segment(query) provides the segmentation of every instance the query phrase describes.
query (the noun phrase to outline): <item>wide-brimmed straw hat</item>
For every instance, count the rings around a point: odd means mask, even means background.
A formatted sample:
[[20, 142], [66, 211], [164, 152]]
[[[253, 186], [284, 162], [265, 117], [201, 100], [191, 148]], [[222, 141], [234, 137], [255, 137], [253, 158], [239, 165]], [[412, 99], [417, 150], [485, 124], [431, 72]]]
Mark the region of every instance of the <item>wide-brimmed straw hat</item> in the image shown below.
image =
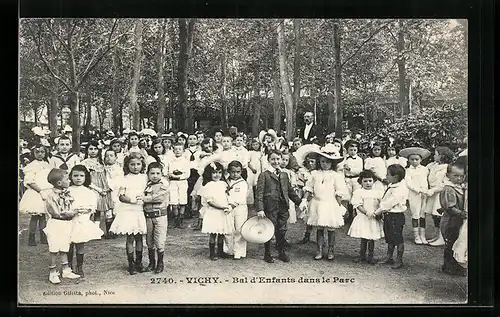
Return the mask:
[[411, 155], [414, 154], [418, 155], [423, 159], [424, 159], [428, 158], [431, 154], [432, 153], [428, 150], [423, 148], [417, 147], [410, 147], [408, 148], [403, 149], [399, 152], [399, 156], [401, 156], [407, 158]]
[[157, 137], [157, 133], [152, 129], [148, 128], [144, 128], [146, 129], [141, 130], [139, 134], [142, 135], [148, 135], [152, 137]]
[[320, 149], [315, 151], [317, 154], [329, 159], [338, 162], [336, 163], [341, 162], [344, 158], [340, 155], [339, 150], [339, 149], [332, 144], [327, 144], [321, 148]]
[[294, 153], [295, 159], [296, 157], [297, 162], [300, 167], [304, 167], [304, 162], [307, 155], [311, 153], [316, 153], [320, 148], [320, 146], [316, 144], [307, 144], [298, 148]]
[[31, 130], [34, 134], [38, 136], [43, 137], [45, 136], [45, 134], [42, 129], [41, 127], [35, 126], [37, 127], [33, 127]]
[[266, 135], [270, 135], [273, 139], [274, 144], [275, 143], [278, 141], [278, 137], [276, 131], [272, 130], [274, 129], [270, 129], [266, 131], [264, 130], [260, 131], [259, 136], [259, 140], [262, 145], [264, 138]]
[[63, 130], [63, 133], [70, 132], [74, 131], [73, 130], [71, 126], [67, 125], [66, 125]]
[[271, 240], [274, 234], [275, 229], [273, 224], [271, 220], [265, 217], [254, 216], [245, 221], [241, 228], [241, 234], [245, 241], [251, 243], [262, 244], [267, 242]]

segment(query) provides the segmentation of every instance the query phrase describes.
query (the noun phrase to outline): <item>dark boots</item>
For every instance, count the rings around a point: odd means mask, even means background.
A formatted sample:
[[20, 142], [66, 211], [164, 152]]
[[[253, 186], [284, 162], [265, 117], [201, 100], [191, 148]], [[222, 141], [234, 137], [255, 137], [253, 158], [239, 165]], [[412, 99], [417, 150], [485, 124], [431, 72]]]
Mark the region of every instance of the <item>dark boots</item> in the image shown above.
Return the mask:
[[397, 251], [397, 257], [395, 262], [393, 263], [395, 264], [390, 267], [393, 269], [398, 269], [402, 267], [403, 267], [403, 261], [402, 261], [404, 250], [404, 245], [399, 245]]
[[164, 261], [163, 263], [164, 252], [158, 252], [158, 260], [155, 271], [153, 271], [157, 274], [163, 272], [164, 268]]
[[185, 229], [187, 227], [184, 224], [184, 218], [185, 220], [184, 214], [180, 214], [178, 219], [178, 224], [177, 228], [181, 229]]
[[198, 218], [198, 220], [197, 225], [192, 229], [195, 231], [200, 231], [202, 228], [203, 220], [202, 218]]
[[137, 274], [136, 268], [135, 267], [134, 254], [132, 251], [131, 253], [127, 253], [128, 263], [128, 271], [130, 275], [134, 275]]
[[215, 243], [209, 243], [210, 254], [210, 258], [213, 262], [214, 261], [218, 260], [218, 257], [215, 251]]
[[84, 254], [76, 254], [77, 264], [75, 274], [80, 275], [81, 279], [82, 278], [84, 277], [83, 266]]
[[42, 231], [44, 230], [40, 230], [40, 243], [43, 244], [48, 244], [46, 234]]
[[271, 254], [271, 243], [269, 241], [264, 244], [265, 248], [265, 252], [264, 259], [267, 263], [274, 263], [274, 260]]
[[278, 251], [279, 253], [277, 258], [284, 262], [290, 262], [290, 258], [289, 257], [286, 253], [286, 242], [285, 237], [286, 231], [279, 231], [277, 232], [276, 233], [276, 238], [278, 246]]
[[333, 231], [328, 231], [328, 251], [327, 258], [329, 261], [333, 261], [334, 260], [334, 256], [335, 238], [335, 232]]
[[74, 245], [70, 243], [69, 250], [67, 253], [68, 260], [68, 264], [69, 268], [73, 270], [73, 259], [74, 249]]
[[298, 242], [298, 244], [305, 244], [309, 242], [310, 240], [310, 232], [306, 231], [303, 239]]
[[154, 271], [156, 268], [156, 258], [155, 260], [156, 250], [154, 249], [148, 249], [149, 262], [148, 266], [145, 270], [145, 272], [147, 272]]
[[143, 273], [145, 270], [143, 266], [142, 265], [142, 251], [136, 251], [135, 268], [138, 273]]
[[34, 231], [33, 233], [29, 233], [28, 247], [29, 246], [35, 246], [37, 245]]
[[386, 257], [380, 261], [379, 262], [379, 263], [384, 264], [394, 264], [393, 255], [395, 247], [396, 246], [392, 244], [388, 244], [388, 248]]
[[316, 236], [317, 244], [317, 253], [314, 258], [314, 260], [320, 260], [323, 258], [323, 254], [324, 236], [324, 231], [322, 230], [317, 230], [317, 238]]
[[376, 262], [374, 259], [374, 240], [368, 240], [368, 244], [367, 242], [368, 248], [368, 254], [366, 258], [366, 262], [373, 265], [377, 263]]
[[217, 242], [217, 249], [219, 258], [231, 258], [233, 257], [229, 254], [225, 253], [223, 249], [224, 241], [224, 236], [222, 235], [218, 235]]
[[367, 242], [367, 240], [365, 239], [361, 239], [360, 249], [360, 253], [358, 257], [353, 260], [354, 263], [365, 262], [366, 260]]

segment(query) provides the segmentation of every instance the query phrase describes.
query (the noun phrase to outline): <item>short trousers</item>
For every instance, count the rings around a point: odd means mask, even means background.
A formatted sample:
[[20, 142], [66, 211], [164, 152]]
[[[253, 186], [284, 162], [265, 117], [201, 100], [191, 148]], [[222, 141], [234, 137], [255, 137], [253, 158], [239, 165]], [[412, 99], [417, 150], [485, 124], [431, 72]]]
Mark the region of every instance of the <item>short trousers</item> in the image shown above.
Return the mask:
[[386, 243], [396, 245], [404, 243], [403, 236], [403, 227], [405, 224], [405, 220], [404, 213], [384, 213], [384, 221], [383, 226], [385, 238]]
[[186, 205], [187, 203], [187, 198], [188, 184], [187, 180], [171, 180], [169, 186], [170, 205]]

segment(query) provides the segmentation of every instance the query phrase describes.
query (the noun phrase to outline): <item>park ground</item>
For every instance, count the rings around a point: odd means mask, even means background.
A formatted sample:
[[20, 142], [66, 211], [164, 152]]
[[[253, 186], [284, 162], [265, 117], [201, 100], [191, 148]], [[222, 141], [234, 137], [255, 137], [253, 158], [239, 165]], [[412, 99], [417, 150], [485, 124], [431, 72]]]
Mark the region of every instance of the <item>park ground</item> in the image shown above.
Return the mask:
[[[248, 244], [247, 258], [237, 261], [230, 259], [209, 260], [208, 236], [190, 228], [195, 225], [196, 219], [186, 221], [189, 227], [185, 229], [169, 229], [166, 246], [166, 269], [162, 274], [146, 273], [130, 276], [126, 270], [125, 238], [92, 241], [87, 244], [84, 264], [85, 278], [78, 280], [64, 280], [58, 285], [52, 285], [48, 280], [48, 268], [49, 254], [47, 245], [27, 246], [29, 217], [23, 215], [19, 217], [18, 298], [20, 304], [450, 304], [462, 304], [467, 302], [467, 277], [449, 276], [439, 271], [442, 261], [443, 247], [420, 246], [413, 243], [409, 216], [404, 230], [405, 238], [404, 268], [396, 271], [385, 265], [356, 264], [352, 261], [359, 251], [359, 240], [346, 236], [347, 227], [337, 230], [336, 257], [334, 262], [313, 260], [316, 248], [315, 242], [301, 246], [294, 243], [303, 237], [304, 223], [290, 224], [286, 239], [292, 243], [289, 251], [291, 262], [286, 264], [278, 260], [272, 265], [263, 261], [263, 245]], [[296, 280], [290, 283], [251, 283], [252, 277], [288, 278]], [[375, 256], [381, 258], [386, 254], [386, 244], [383, 240], [376, 242]], [[197, 283], [189, 283], [193, 277], [218, 277], [217, 283], [201, 280]], [[312, 283], [299, 283], [301, 277], [316, 280]], [[434, 236], [436, 228], [429, 228], [427, 236]], [[147, 265], [147, 250], [145, 246], [143, 263]], [[246, 276], [248, 283], [241, 282]]]

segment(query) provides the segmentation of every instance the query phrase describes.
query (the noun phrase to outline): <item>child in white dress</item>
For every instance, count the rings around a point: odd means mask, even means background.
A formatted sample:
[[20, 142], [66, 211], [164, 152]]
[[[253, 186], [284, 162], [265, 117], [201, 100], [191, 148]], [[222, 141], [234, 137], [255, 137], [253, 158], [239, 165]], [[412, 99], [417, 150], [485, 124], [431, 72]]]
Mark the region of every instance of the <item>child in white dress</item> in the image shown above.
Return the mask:
[[[201, 200], [200, 191], [202, 187], [203, 180], [200, 176], [194, 186], [192, 193], [191, 191], [192, 203], [192, 210], [195, 214], [198, 213], [198, 220], [196, 226], [192, 229], [199, 232], [202, 227], [203, 220], [203, 216], [201, 208]], [[198, 174], [202, 176], [204, 169], [211, 160], [214, 153], [215, 141], [211, 138], [205, 138], [201, 143], [201, 147], [200, 158], [198, 166]]]
[[387, 154], [387, 157], [385, 161], [387, 167], [394, 164], [398, 164], [405, 168], [407, 167], [407, 159], [403, 157], [398, 155], [397, 147], [393, 146], [388, 146], [386, 150]]
[[[374, 211], [378, 208], [384, 193], [385, 192], [375, 188], [374, 184], [377, 177], [369, 170], [365, 170], [361, 172], [358, 180], [362, 187], [354, 191], [351, 202], [357, 213], [348, 231], [348, 235], [352, 237], [361, 239], [360, 254], [354, 261], [356, 263], [365, 261], [370, 264], [375, 264], [374, 256], [374, 241], [384, 237], [383, 228], [383, 222], [372, 215]], [[368, 256], [365, 254], [368, 248]]]
[[346, 184], [336, 171], [337, 164], [343, 161], [343, 159], [338, 152], [333, 152], [332, 145], [329, 144], [318, 151], [320, 169], [311, 172], [311, 177], [304, 188], [305, 193], [303, 199], [310, 200], [308, 214], [307, 224], [317, 228], [317, 253], [314, 259], [319, 260], [323, 258], [324, 230], [328, 230], [328, 253], [327, 257], [331, 262], [334, 258], [335, 229], [342, 227], [344, 224], [344, 214], [347, 212], [345, 206], [349, 197]]
[[[295, 173], [290, 169], [285, 168], [288, 166], [289, 162], [289, 156], [292, 154], [286, 154], [282, 153], [282, 159], [280, 165], [281, 170], [287, 174], [289, 178], [292, 187], [297, 193], [297, 178], [296, 173]], [[290, 198], [289, 201], [289, 217], [287, 221], [288, 223], [292, 224], [297, 222], [297, 217], [296, 206]]]
[[441, 208], [439, 198], [439, 194], [444, 188], [444, 182], [446, 178], [447, 166], [453, 162], [454, 156], [453, 152], [447, 147], [440, 146], [435, 149], [434, 156], [434, 161], [426, 166], [429, 170], [428, 178], [429, 188], [427, 192], [427, 197], [423, 207], [425, 214], [429, 214], [432, 215], [435, 227], [438, 229], [438, 236], [428, 241], [430, 246], [441, 246], [445, 244], [444, 238], [441, 233], [440, 226], [441, 215], [437, 210]]
[[28, 246], [36, 246], [35, 234], [38, 226], [40, 232], [40, 243], [47, 244], [46, 234], [43, 231], [46, 225], [46, 217], [45, 204], [40, 193], [43, 191], [52, 188], [52, 186], [47, 180], [47, 176], [52, 168], [48, 161], [48, 150], [42, 145], [35, 145], [32, 150], [32, 155], [35, 159], [23, 168], [24, 178], [24, 185], [27, 189], [24, 193], [19, 205], [19, 209], [20, 213], [31, 215], [29, 227], [29, 235]]
[[[297, 173], [297, 182], [299, 197], [304, 198], [304, 187], [311, 177], [311, 172], [317, 168], [317, 154], [312, 152], [305, 156], [304, 162], [302, 163], [303, 167], [300, 167]], [[302, 219], [306, 224], [306, 230], [303, 239], [298, 242], [300, 244], [305, 244], [310, 241], [310, 237], [313, 227], [307, 224], [307, 213], [301, 212], [298, 218]]]
[[257, 183], [258, 176], [262, 170], [261, 161], [262, 157], [261, 146], [258, 138], [253, 138], [251, 142], [251, 149], [249, 153], [250, 158], [248, 166], [248, 175], [247, 182], [250, 188], [252, 188], [252, 196], [255, 191], [255, 187]]
[[[202, 207], [204, 215], [203, 221], [202, 232], [210, 235], [209, 241], [210, 257], [211, 260], [217, 260], [220, 256], [224, 256], [223, 246], [224, 244], [224, 235], [234, 233], [234, 218], [232, 213], [232, 209], [229, 204], [228, 197], [226, 193], [227, 187], [227, 183], [223, 180], [223, 167], [221, 163], [216, 162], [208, 164], [203, 173], [203, 188], [201, 189]], [[215, 251], [215, 244], [217, 241], [217, 254]]]
[[105, 150], [104, 158], [104, 162], [105, 174], [107, 179], [108, 185], [112, 192], [110, 193], [113, 204], [113, 208], [108, 210], [105, 214], [105, 221], [106, 231], [104, 237], [113, 239], [117, 237], [114, 233], [110, 232], [110, 228], [113, 221], [116, 215], [115, 208], [119, 202], [118, 197], [118, 191], [120, 186], [120, 182], [124, 175], [123, 167], [118, 164], [116, 152], [111, 149]]
[[[119, 199], [120, 203], [115, 207], [116, 216], [111, 226], [110, 231], [118, 234], [126, 235], [126, 249], [128, 261], [128, 271], [130, 275], [144, 272], [144, 268], [142, 265], [143, 241], [143, 236], [147, 231], [145, 217], [143, 211], [143, 203], [141, 199], [147, 184], [147, 176], [144, 174], [145, 168], [144, 158], [138, 153], [133, 152], [126, 157], [124, 163], [124, 171], [125, 175], [121, 182], [119, 190]], [[134, 258], [134, 241], [135, 243], [135, 261]]]
[[68, 254], [69, 267], [73, 268], [73, 250], [75, 249], [76, 253], [77, 265], [74, 272], [84, 278], [83, 264], [84, 260], [84, 249], [85, 243], [91, 240], [96, 240], [101, 239], [103, 232], [99, 227], [99, 223], [92, 222], [90, 218], [92, 214], [96, 212], [98, 201], [98, 194], [89, 188], [91, 181], [90, 173], [84, 165], [75, 165], [70, 172], [70, 179], [71, 185], [69, 191], [74, 200], [73, 201], [72, 208], [76, 214], [72, 220], [71, 243]]
[[386, 164], [385, 160], [381, 157], [382, 151], [382, 146], [378, 143], [373, 143], [371, 151], [371, 156], [365, 160], [364, 165], [365, 170], [369, 170], [373, 172], [375, 177], [374, 189], [384, 192], [386, 186], [383, 183], [385, 179], [387, 173]]

